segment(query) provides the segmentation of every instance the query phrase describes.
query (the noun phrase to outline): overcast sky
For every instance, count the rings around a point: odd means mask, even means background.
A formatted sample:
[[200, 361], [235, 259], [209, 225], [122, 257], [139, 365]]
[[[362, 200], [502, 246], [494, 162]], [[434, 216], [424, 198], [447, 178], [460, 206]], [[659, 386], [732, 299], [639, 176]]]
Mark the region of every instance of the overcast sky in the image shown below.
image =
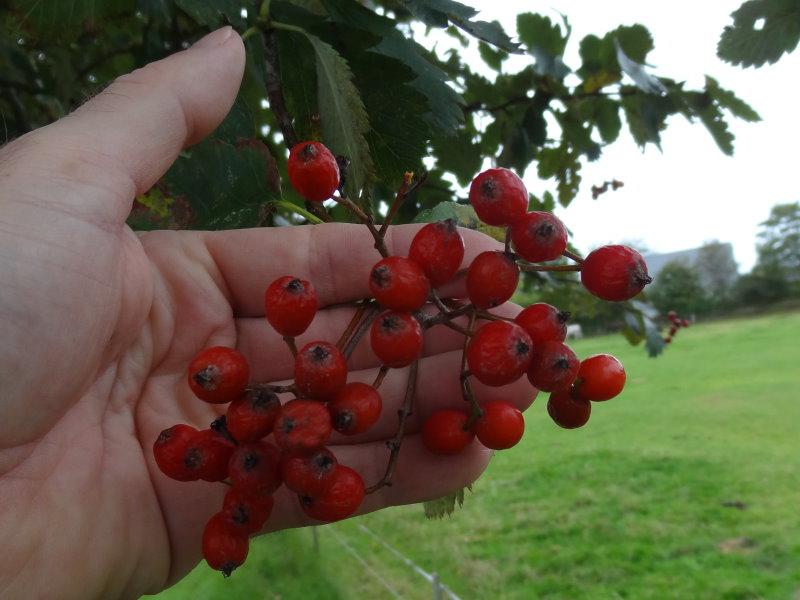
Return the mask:
[[[499, 20], [510, 34], [516, 33], [516, 14], [527, 9], [559, 18], [557, 10], [567, 15], [574, 29], [567, 49], [566, 64], [578, 67], [578, 41], [588, 33], [601, 35], [621, 24], [643, 23], [653, 34], [656, 49], [647, 57], [654, 74], [687, 81], [687, 88], [702, 88], [705, 73], [717, 78], [722, 86], [732, 90], [758, 110], [763, 121], [752, 125], [735, 119], [730, 126], [736, 137], [734, 157], [723, 156], [701, 123], [690, 124], [682, 117], [672, 117], [662, 139], [663, 153], [651, 146], [644, 154], [625, 131], [617, 142], [606, 149], [598, 161], [584, 164], [583, 181], [579, 196], [567, 210], [556, 210], [572, 231], [574, 243], [584, 251], [608, 242], [640, 239], [653, 251], [664, 252], [694, 247], [713, 239], [731, 242], [741, 271], [749, 271], [755, 260], [755, 234], [773, 205], [800, 199], [797, 185], [800, 93], [800, 50], [785, 57], [775, 65], [746, 70], [730, 66], [718, 60], [715, 51], [719, 36], [731, 13], [742, 3], [738, 0], [644, 2], [640, 0], [521, 2], [502, 2], [498, 0], [460, 0], [480, 10], [482, 20]], [[590, 186], [614, 178], [624, 181], [624, 187], [593, 202]], [[554, 184], [539, 181], [533, 168], [523, 178], [531, 191], [539, 193], [547, 189], [554, 191]], [[531, 58], [523, 57], [512, 70], [517, 70]]]

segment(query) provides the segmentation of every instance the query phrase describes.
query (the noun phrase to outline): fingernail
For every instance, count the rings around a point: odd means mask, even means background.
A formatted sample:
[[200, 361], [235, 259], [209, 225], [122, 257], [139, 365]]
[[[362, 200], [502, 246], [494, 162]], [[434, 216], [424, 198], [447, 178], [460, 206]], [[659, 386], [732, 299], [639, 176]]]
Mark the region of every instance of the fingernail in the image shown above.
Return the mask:
[[231, 26], [225, 26], [208, 34], [196, 42], [191, 48], [206, 49], [222, 46], [233, 34], [233, 30]]

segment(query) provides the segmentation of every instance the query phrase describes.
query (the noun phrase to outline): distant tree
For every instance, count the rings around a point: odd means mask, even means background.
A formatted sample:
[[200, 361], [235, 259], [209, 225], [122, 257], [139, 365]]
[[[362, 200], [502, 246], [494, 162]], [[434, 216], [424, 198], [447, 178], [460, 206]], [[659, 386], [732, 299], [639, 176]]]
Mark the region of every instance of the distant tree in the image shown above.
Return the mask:
[[682, 262], [676, 261], [671, 261], [662, 268], [648, 293], [648, 297], [662, 314], [670, 310], [676, 310], [681, 316], [707, 312], [710, 308], [709, 297], [702, 285], [697, 269]]
[[789, 283], [782, 272], [771, 267], [760, 267], [756, 266], [751, 273], [741, 276], [737, 281], [733, 289], [733, 300], [736, 304], [746, 306], [760, 306], [770, 304], [785, 299], [791, 295], [791, 289]]
[[738, 277], [738, 266], [731, 253], [730, 245], [714, 240], [703, 245], [700, 249], [695, 265], [698, 271], [702, 282], [714, 306], [721, 306], [727, 303], [730, 297], [732, 289]]
[[786, 280], [795, 284], [800, 281], [800, 202], [789, 203], [777, 205], [772, 208], [769, 218], [760, 225], [762, 229], [758, 235], [760, 242], [757, 247], [758, 255], [757, 269], [780, 272]]

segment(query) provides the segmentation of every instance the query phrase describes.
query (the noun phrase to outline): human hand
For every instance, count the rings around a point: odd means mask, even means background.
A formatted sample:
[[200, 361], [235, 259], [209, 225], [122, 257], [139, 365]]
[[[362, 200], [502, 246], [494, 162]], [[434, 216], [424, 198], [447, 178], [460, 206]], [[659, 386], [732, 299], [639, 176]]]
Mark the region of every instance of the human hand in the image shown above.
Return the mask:
[[[332, 225], [216, 232], [154, 232], [137, 235], [124, 224], [133, 200], [161, 177], [182, 149], [202, 139], [224, 118], [235, 98], [244, 68], [244, 44], [230, 28], [223, 28], [186, 50], [121, 78], [68, 117], [16, 140], [0, 150], [0, 369], [2, 392], [0, 404], [0, 529], [6, 553], [0, 567], [0, 597], [131, 597], [156, 592], [185, 575], [199, 559], [203, 526], [220, 505], [226, 486], [205, 482], [177, 483], [160, 474], [152, 457], [152, 444], [160, 430], [180, 421], [204, 428], [224, 409], [194, 399], [186, 383], [186, 365], [201, 348], [216, 345], [237, 346], [249, 359], [254, 381], [278, 381], [292, 377], [292, 357], [263, 318], [263, 291], [271, 280], [289, 273], [315, 282], [322, 308], [310, 329], [299, 341], [337, 339], [355, 309], [342, 305], [366, 296], [369, 269], [379, 257], [364, 226]], [[434, 456], [424, 451], [418, 435], [421, 419], [438, 407], [459, 405], [460, 336], [442, 326], [427, 332], [418, 383], [418, 409], [410, 421], [393, 484], [365, 498], [361, 512], [438, 497], [473, 481], [485, 467], [491, 453], [478, 444], [456, 457]], [[360, 471], [368, 486], [382, 476], [388, 453], [384, 441], [393, 435], [405, 385], [405, 370], [392, 371], [382, 386], [384, 413], [372, 431], [355, 438], [334, 437], [331, 446], [339, 461]], [[268, 530], [309, 524], [293, 496], [285, 491], [278, 493]], [[479, 400], [503, 396], [524, 409], [533, 399], [532, 389], [524, 379], [504, 389], [474, 386]], [[378, 365], [367, 344], [361, 344], [349, 361], [350, 380], [372, 381]], [[392, 227], [386, 241], [392, 253], [406, 253], [416, 226]], [[466, 231], [467, 261], [497, 243], [475, 232]], [[458, 282], [447, 292], [464, 294]]]

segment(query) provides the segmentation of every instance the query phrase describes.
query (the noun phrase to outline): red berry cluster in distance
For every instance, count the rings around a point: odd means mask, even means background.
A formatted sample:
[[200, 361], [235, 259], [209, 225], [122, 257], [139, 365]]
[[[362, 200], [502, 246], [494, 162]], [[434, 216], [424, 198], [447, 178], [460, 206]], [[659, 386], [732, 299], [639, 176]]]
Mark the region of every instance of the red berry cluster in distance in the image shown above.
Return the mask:
[[687, 319], [679, 317], [675, 310], [671, 310], [667, 313], [667, 317], [670, 322], [670, 325], [668, 333], [663, 339], [666, 344], [670, 344], [680, 328], [685, 328], [689, 327], [690, 323]]
[[[563, 428], [578, 428], [588, 421], [592, 402], [607, 401], [622, 392], [626, 374], [619, 360], [605, 353], [580, 360], [565, 343], [568, 314], [542, 302], [525, 308], [513, 320], [488, 311], [509, 301], [518, 286], [521, 271], [553, 270], [553, 265], [535, 264], [570, 257], [577, 265], [558, 265], [555, 269], [580, 271], [583, 285], [597, 297], [618, 301], [634, 297], [649, 281], [646, 266], [638, 252], [623, 246], [600, 247], [583, 260], [567, 250], [567, 228], [554, 214], [527, 210], [529, 196], [520, 178], [508, 169], [489, 169], [473, 179], [469, 198], [478, 216], [487, 224], [506, 228], [506, 248], [479, 252], [462, 271], [466, 244], [453, 220], [429, 223], [417, 231], [406, 256], [388, 254], [382, 232], [340, 192], [335, 198], [368, 225], [382, 256], [363, 277], [373, 298], [362, 300], [337, 344], [310, 338], [297, 351], [296, 336], [305, 335], [319, 308], [313, 283], [289, 274], [269, 283], [264, 300], [266, 321], [286, 343], [294, 358], [294, 381], [286, 386], [251, 382], [248, 361], [235, 348], [215, 347], [202, 350], [189, 364], [188, 387], [201, 401], [228, 405], [226, 412], [203, 431], [182, 423], [161, 431], [153, 447], [156, 464], [165, 475], [179, 481], [224, 482], [231, 485], [218, 512], [210, 517], [203, 535], [203, 555], [210, 566], [227, 576], [247, 558], [249, 536], [261, 531], [273, 510], [273, 495], [285, 485], [309, 518], [328, 523], [355, 514], [366, 495], [390, 484], [413, 403], [418, 361], [423, 354], [425, 329], [446, 326], [465, 336], [460, 383], [463, 398], [450, 398], [449, 407], [429, 413], [423, 407], [422, 442], [432, 454], [451, 455], [465, 451], [475, 440], [492, 450], [510, 449], [521, 440], [526, 423], [520, 410], [504, 398], [502, 390], [478, 401], [472, 387], [473, 378], [485, 386], [502, 387], [525, 376], [535, 388], [551, 393], [547, 409], [552, 419]], [[339, 463], [328, 444], [334, 431], [343, 436], [363, 435], [381, 419], [383, 403], [378, 389], [390, 369], [407, 369], [408, 383], [395, 437], [387, 443], [390, 458], [383, 478], [368, 489], [357, 471]], [[336, 158], [321, 143], [308, 141], [295, 145], [288, 161], [289, 178], [296, 191], [308, 201], [331, 199], [340, 185]], [[347, 358], [367, 331], [372, 352], [382, 367], [373, 384], [348, 380]], [[467, 298], [441, 298], [439, 289], [463, 276]], [[403, 191], [414, 175], [407, 173]]]

